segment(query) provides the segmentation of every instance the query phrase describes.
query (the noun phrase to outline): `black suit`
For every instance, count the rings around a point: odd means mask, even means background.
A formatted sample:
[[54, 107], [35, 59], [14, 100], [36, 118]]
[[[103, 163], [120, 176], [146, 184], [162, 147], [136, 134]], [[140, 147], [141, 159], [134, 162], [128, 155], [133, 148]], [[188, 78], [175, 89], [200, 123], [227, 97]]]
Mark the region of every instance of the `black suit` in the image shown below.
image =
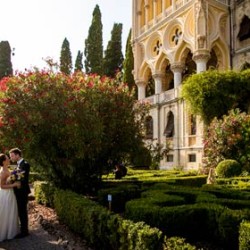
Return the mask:
[[26, 172], [24, 172], [24, 177], [21, 181], [21, 187], [19, 188], [14, 188], [14, 190], [16, 197], [20, 222], [21, 228], [21, 233], [26, 234], [28, 233], [28, 213], [27, 209], [28, 199], [28, 195], [30, 192], [29, 181], [29, 177], [30, 167], [29, 163], [24, 160], [22, 160], [17, 168], [18, 169], [19, 169]]

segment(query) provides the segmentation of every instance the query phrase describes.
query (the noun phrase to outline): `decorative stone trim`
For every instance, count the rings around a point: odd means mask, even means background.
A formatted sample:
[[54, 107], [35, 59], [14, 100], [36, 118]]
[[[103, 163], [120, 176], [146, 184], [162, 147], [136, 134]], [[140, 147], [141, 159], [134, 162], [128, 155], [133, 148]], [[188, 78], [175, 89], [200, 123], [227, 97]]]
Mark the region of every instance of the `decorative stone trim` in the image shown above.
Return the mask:
[[183, 63], [179, 63], [178, 62], [171, 64], [171, 66], [170, 67], [172, 72], [180, 72], [180, 73], [184, 70], [185, 66]]
[[205, 61], [207, 62], [209, 60], [210, 56], [210, 52], [208, 51], [199, 51], [199, 50], [195, 52], [193, 56], [193, 59], [195, 62], [200, 61]]

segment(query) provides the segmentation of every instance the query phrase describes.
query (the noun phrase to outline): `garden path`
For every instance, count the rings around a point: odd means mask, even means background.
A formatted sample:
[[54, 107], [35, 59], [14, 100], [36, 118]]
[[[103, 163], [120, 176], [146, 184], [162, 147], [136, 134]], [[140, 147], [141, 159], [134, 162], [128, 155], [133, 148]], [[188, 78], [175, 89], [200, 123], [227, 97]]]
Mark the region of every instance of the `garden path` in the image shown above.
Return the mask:
[[0, 242], [0, 250], [64, 250], [62, 249], [71, 250], [93, 250], [87, 246], [87, 242], [79, 236], [71, 232], [66, 225], [59, 223], [57, 216], [54, 210], [52, 209], [38, 204], [34, 201], [32, 195], [29, 204], [29, 225], [30, 235], [24, 238]]

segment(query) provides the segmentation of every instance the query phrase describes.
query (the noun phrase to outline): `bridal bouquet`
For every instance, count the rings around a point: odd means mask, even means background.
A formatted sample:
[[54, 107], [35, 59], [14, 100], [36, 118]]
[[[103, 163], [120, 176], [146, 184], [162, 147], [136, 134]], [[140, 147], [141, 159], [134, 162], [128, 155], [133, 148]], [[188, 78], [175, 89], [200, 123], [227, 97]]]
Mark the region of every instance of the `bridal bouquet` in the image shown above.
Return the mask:
[[11, 173], [9, 177], [8, 176], [8, 181], [9, 183], [13, 183], [17, 181], [21, 181], [24, 177], [24, 175], [25, 171], [17, 169], [12, 171], [11, 172]]

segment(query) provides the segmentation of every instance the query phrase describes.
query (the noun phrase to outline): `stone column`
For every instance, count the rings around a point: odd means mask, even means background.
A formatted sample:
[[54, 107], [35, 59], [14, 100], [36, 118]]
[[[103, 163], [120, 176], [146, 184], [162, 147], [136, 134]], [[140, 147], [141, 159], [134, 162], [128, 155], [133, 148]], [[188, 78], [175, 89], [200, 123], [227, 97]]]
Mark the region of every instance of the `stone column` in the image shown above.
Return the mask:
[[145, 4], [145, 21], [147, 25], [149, 21], [149, 4]]
[[206, 71], [207, 67], [207, 63], [210, 57], [210, 52], [207, 50], [196, 50], [198, 51], [194, 52], [193, 57], [194, 62], [195, 60], [196, 65], [196, 69], [197, 73], [202, 73], [200, 72]]
[[176, 62], [178, 63], [175, 63], [171, 64], [171, 70], [174, 74], [174, 87], [177, 88], [178, 88], [179, 84], [180, 85], [182, 81], [182, 73], [184, 69], [184, 64], [180, 63]]
[[137, 18], [137, 25], [134, 24], [136, 23], [133, 19], [133, 27], [137, 27], [138, 28], [134, 30], [140, 30], [144, 25], [142, 23], [142, 11], [138, 11], [136, 12]]
[[173, 13], [176, 9], [176, 0], [173, 0], [172, 3], [172, 11]]
[[162, 89], [163, 85], [164, 73], [154, 73], [152, 76], [154, 80], [155, 84], [155, 94], [159, 94], [161, 93], [163, 88]]
[[153, 3], [153, 9], [154, 7], [153, 14], [153, 19], [155, 19], [157, 15], [157, 0], [154, 0]]
[[141, 100], [145, 98], [146, 96], [146, 85], [144, 81], [136, 81], [136, 84], [138, 88], [138, 100]]
[[165, 0], [161, 0], [162, 2], [162, 12], [165, 12], [166, 7]]

